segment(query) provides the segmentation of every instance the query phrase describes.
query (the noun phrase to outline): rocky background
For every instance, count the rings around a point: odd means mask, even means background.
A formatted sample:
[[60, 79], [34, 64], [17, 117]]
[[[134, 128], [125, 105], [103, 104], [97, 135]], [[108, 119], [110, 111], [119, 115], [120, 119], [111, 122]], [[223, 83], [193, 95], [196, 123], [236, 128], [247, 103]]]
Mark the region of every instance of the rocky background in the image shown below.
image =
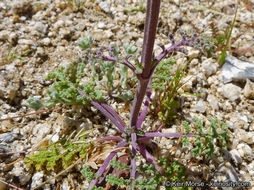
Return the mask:
[[[0, 119], [17, 116], [33, 112], [27, 105], [27, 99], [34, 96], [45, 97], [46, 89], [51, 83], [44, 80], [48, 74], [61, 66], [65, 66], [82, 53], [76, 43], [87, 35], [91, 34], [99, 46], [107, 46], [115, 41], [120, 47], [127, 43], [134, 43], [141, 52], [145, 13], [137, 11], [128, 12], [126, 9], [139, 6], [140, 1], [134, 0], [101, 0], [1, 0], [0, 5]], [[166, 34], [181, 29], [187, 30], [194, 28], [202, 33], [212, 33], [208, 24], [213, 23], [222, 31], [232, 24], [236, 4], [238, 8], [237, 19], [231, 37], [235, 38], [240, 35], [231, 45], [231, 50], [224, 66], [219, 66], [215, 57], [208, 58], [200, 51], [190, 47], [187, 57], [179, 53], [174, 58], [180, 66], [189, 58], [193, 58], [183, 79], [186, 84], [180, 89], [186, 93], [201, 94], [200, 96], [191, 96], [184, 94], [179, 96], [182, 103], [182, 117], [187, 120], [196, 116], [204, 121], [210, 116], [219, 119], [228, 125], [231, 138], [228, 148], [230, 157], [227, 161], [223, 155], [216, 155], [213, 161], [192, 168], [205, 180], [207, 176], [214, 177], [216, 172], [221, 171], [225, 177], [235, 181], [251, 182], [254, 186], [254, 163], [253, 159], [254, 143], [254, 73], [254, 0], [240, 0], [235, 2], [227, 0], [219, 1], [211, 1], [163, 0], [161, 10], [156, 43], [170, 44]], [[78, 120], [72, 112], [72, 108], [59, 105], [49, 112], [10, 120], [0, 121], [0, 153], [27, 151], [33, 150], [52, 140], [54, 142], [67, 135], [77, 128], [84, 127], [85, 129], [98, 128], [97, 133], [91, 135], [91, 139], [99, 136], [101, 132], [108, 134], [115, 134], [115, 129], [107, 122], [95, 122], [101, 119], [94, 108], [92, 114], [86, 113], [82, 115], [82, 120]], [[56, 173], [35, 172], [28, 169], [22, 161], [23, 154], [0, 155], [0, 180], [25, 188], [32, 189]], [[81, 189], [87, 188], [88, 184], [79, 173], [81, 165], [71, 171], [52, 181], [42, 189], [51, 189], [58, 184], [61, 189], [68, 189], [72, 188]], [[176, 157], [184, 159], [189, 159], [188, 155], [181, 151], [171, 153]], [[159, 146], [170, 148], [171, 144], [164, 139], [158, 139]], [[177, 131], [177, 123], [170, 128], [163, 131]], [[6, 185], [0, 182], [0, 190], [8, 189]], [[112, 102], [112, 106], [118, 110], [116, 102]], [[155, 53], [159, 52], [160, 48], [156, 44]], [[120, 113], [124, 118], [129, 113]], [[147, 124], [155, 122], [147, 120]]]

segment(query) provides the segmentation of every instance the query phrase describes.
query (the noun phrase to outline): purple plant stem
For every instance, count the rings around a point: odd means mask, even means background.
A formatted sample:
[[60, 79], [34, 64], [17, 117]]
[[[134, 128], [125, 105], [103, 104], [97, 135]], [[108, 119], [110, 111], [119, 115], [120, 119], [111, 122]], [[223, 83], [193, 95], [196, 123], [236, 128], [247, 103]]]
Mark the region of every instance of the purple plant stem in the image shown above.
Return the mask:
[[154, 132], [150, 133], [146, 133], [141, 137], [137, 140], [141, 141], [145, 141], [155, 137], [177, 137], [188, 136], [186, 137], [194, 136], [193, 134], [189, 134], [175, 133], [163, 133], [157, 132]]
[[144, 133], [146, 134], [142, 137], [180, 137], [185, 136], [189, 137], [193, 136], [193, 134], [189, 134], [175, 133], [163, 133], [157, 132], [153, 132], [151, 133]]
[[163, 171], [160, 167], [156, 162], [152, 156], [142, 145], [138, 144], [137, 147], [138, 149], [141, 153], [146, 159], [146, 160], [150, 162], [154, 165], [157, 170], [159, 170], [162, 175], [165, 175]]
[[145, 103], [145, 105], [141, 114], [138, 120], [137, 124], [137, 128], [140, 128], [142, 124], [147, 113], [149, 104], [152, 91], [152, 89], [150, 88], [148, 89], [147, 90], [147, 97]]
[[166, 49], [162, 51], [162, 53], [156, 58], [156, 62], [155, 63], [152, 67], [150, 75], [151, 73], [151, 76], [153, 72], [157, 66], [164, 57], [170, 53], [172, 53], [174, 51], [178, 51], [180, 50], [181, 52], [181, 49], [178, 49], [182, 46], [186, 45], [186, 46], [190, 45], [190, 43], [195, 39], [193, 38], [192, 38], [188, 40], [183, 40], [177, 43], [172, 43], [172, 45]]
[[131, 183], [131, 189], [133, 190], [134, 188], [135, 179], [136, 167], [136, 161], [135, 161], [137, 146], [137, 137], [136, 133], [132, 133], [131, 135], [132, 143], [132, 156], [133, 156], [131, 160], [131, 171], [130, 175]]
[[104, 137], [96, 139], [95, 142], [99, 142], [110, 141], [119, 141], [117, 142], [123, 141], [123, 138], [114, 136], [106, 136], [108, 137]]
[[142, 72], [141, 77], [139, 77], [139, 81], [135, 96], [134, 98], [133, 105], [130, 118], [131, 122], [130, 121], [131, 127], [137, 130], [137, 126], [136, 126], [139, 113], [144, 97], [146, 92], [150, 77], [151, 77], [150, 72], [151, 74], [151, 65], [153, 53], [154, 44], [156, 33], [156, 32], [158, 21], [160, 6], [160, 0], [147, 0], [146, 17], [144, 33], [144, 37], [142, 53], [141, 61], [144, 66], [144, 68]]
[[162, 125], [158, 127], [155, 132], [161, 132], [161, 131], [163, 127], [163, 125]]
[[120, 121], [116, 119], [118, 118], [115, 118], [114, 113], [112, 113], [106, 109], [106, 108], [101, 105], [101, 103], [95, 101], [90, 98], [89, 97], [89, 96], [80, 90], [78, 89], [79, 94], [91, 100], [89, 101], [99, 110], [108, 118], [114, 123], [112, 124], [115, 124], [118, 129], [123, 133], [125, 133], [124, 127], [125, 126], [121, 125], [122, 120]]
[[[112, 151], [103, 163], [99, 170], [97, 171], [95, 175], [99, 177], [98, 178], [96, 177], [94, 178], [90, 184], [89, 189], [89, 190], [97, 183], [98, 179], [103, 173], [109, 164], [111, 160], [112, 160], [119, 150], [116, 150]], [[116, 147], [116, 148], [120, 148], [128, 145], [128, 143], [124, 141], [124, 142], [119, 143]]]
[[[135, 66], [134, 66], [126, 59], [122, 62], [120, 63], [126, 66], [132, 70], [134, 73], [136, 69]], [[117, 62], [117, 58], [116, 57], [104, 56], [103, 54], [102, 59], [102, 60], [107, 61]]]

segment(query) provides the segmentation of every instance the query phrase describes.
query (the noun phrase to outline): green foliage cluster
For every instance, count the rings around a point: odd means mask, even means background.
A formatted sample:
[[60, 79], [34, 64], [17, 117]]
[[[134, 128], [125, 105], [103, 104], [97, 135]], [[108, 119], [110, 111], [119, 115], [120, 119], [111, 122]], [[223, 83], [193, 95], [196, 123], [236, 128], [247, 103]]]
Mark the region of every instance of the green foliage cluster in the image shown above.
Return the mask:
[[99, 101], [104, 101], [103, 95], [102, 91], [96, 88], [95, 82], [88, 82], [83, 85], [79, 85], [81, 80], [84, 75], [83, 71], [85, 67], [85, 64], [79, 61], [74, 61], [66, 67], [62, 67], [58, 69], [54, 72], [49, 74], [46, 80], [52, 80], [55, 82], [47, 89], [47, 97], [42, 101], [36, 97], [31, 98], [27, 101], [30, 107], [36, 110], [38, 110], [44, 107], [48, 107], [48, 108], [52, 107], [58, 103], [68, 104], [71, 105], [75, 105], [88, 104], [89, 100], [78, 93], [77, 88], [81, 89], [93, 99]]
[[35, 168], [35, 170], [41, 170], [45, 169], [48, 171], [56, 169], [66, 168], [73, 163], [73, 161], [77, 159], [78, 158], [85, 158], [87, 153], [87, 151], [91, 145], [91, 144], [86, 142], [86, 138], [87, 132], [84, 132], [80, 131], [73, 139], [71, 134], [69, 138], [60, 140], [60, 141], [53, 143], [46, 147], [45, 147], [38, 151], [38, 153], [33, 153], [24, 159], [25, 164], [30, 168]]
[[214, 56], [216, 52], [221, 51], [221, 52], [217, 58], [220, 65], [224, 64], [226, 56], [227, 56], [226, 51], [228, 51], [230, 48], [231, 35], [234, 27], [235, 25], [237, 13], [237, 9], [236, 8], [234, 19], [232, 22], [232, 24], [223, 31], [219, 31], [218, 27], [213, 23], [210, 24], [210, 26], [212, 31], [212, 35], [210, 36], [201, 34], [201, 37], [200, 37], [198, 42], [196, 48], [202, 49], [203, 51], [206, 55], [209, 58]]
[[159, 118], [163, 120], [164, 125], [170, 125], [170, 124], [175, 117], [176, 119], [176, 109], [178, 109], [180, 105], [176, 98], [178, 91], [181, 86], [180, 82], [184, 74], [187, 67], [187, 63], [184, 68], [180, 69], [177, 69], [174, 75], [173, 76], [169, 75], [171, 69], [173, 64], [177, 63], [173, 60], [169, 59], [165, 59], [158, 65], [155, 71], [153, 82], [151, 86], [151, 87], [155, 89], [155, 90], [158, 95], [152, 101], [153, 104], [155, 109], [156, 115], [158, 114]]
[[[163, 185], [163, 182], [167, 180], [168, 181], [183, 181], [186, 177], [186, 175], [187, 169], [182, 165], [177, 162], [169, 162], [169, 160], [165, 157], [161, 157], [160, 161], [158, 163], [164, 170], [166, 177], [162, 175], [159, 171], [155, 169], [154, 165], [151, 164], [147, 165], [143, 165], [137, 168], [137, 170], [139, 174], [139, 179], [135, 179], [135, 186], [137, 189], [141, 189], [152, 190], [156, 189], [161, 185]], [[115, 175], [110, 175], [110, 174], [106, 176], [106, 181], [113, 186], [116, 185], [119, 187], [121, 186], [130, 187], [131, 181], [130, 183], [130, 179], [124, 179], [123, 177], [119, 178]], [[114, 168], [131, 171], [130, 167], [123, 164], [119, 161], [113, 160], [109, 164]], [[84, 166], [81, 172], [84, 177], [88, 180], [91, 181], [94, 177], [94, 173], [90, 170], [88, 166]], [[166, 187], [167, 190], [172, 190], [175, 188], [173, 187]], [[179, 189], [188, 189], [185, 187], [183, 187]], [[93, 187], [94, 189], [98, 189], [97, 187]]]
[[[194, 157], [197, 157], [203, 154], [208, 159], [212, 157], [216, 146], [221, 147], [222, 151], [226, 152], [227, 148], [227, 142], [230, 138], [228, 134], [228, 128], [226, 124], [213, 118], [209, 118], [210, 126], [207, 131], [204, 131], [203, 123], [200, 119], [196, 118], [194, 118], [195, 124], [196, 127], [192, 128], [195, 129], [198, 136], [194, 137], [196, 138], [194, 144], [194, 149], [192, 150]], [[185, 129], [186, 133], [190, 133], [190, 128], [189, 123], [185, 122], [184, 121], [183, 125]], [[182, 143], [186, 146], [189, 145], [189, 141], [186, 137], [182, 139]]]
[[[120, 65], [118, 68], [116, 62], [102, 60], [101, 57], [91, 55], [91, 48], [93, 41], [90, 36], [85, 38], [78, 43], [79, 47], [83, 50], [84, 56], [86, 54], [84, 62], [90, 67], [91, 71], [90, 78], [97, 84], [103, 84], [107, 92], [110, 96], [121, 100], [126, 102], [133, 98], [133, 94], [128, 82], [130, 78], [128, 75], [128, 67], [124, 65]], [[120, 52], [119, 47], [114, 43], [109, 50], [112, 54], [117, 60], [117, 62], [122, 62], [124, 59], [120, 57]], [[133, 45], [126, 44], [123, 46], [126, 56], [130, 56], [136, 53], [138, 48]], [[120, 82], [113, 82], [116, 80], [120, 80]], [[100, 53], [103, 54], [102, 50]], [[103, 82], [106, 81], [106, 83]]]

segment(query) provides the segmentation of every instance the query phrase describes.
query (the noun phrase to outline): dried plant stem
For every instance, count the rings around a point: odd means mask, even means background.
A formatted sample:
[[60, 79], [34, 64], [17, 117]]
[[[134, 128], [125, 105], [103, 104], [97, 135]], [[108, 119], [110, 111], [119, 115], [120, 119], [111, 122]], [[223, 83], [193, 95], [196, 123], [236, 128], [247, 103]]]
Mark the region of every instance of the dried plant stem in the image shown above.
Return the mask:
[[13, 188], [20, 190], [25, 190], [23, 189], [8, 183], [0, 179], [0, 182], [5, 184]]
[[34, 112], [28, 114], [20, 115], [12, 117], [9, 117], [4, 119], [0, 119], [0, 123], [2, 121], [16, 119], [17, 118], [24, 117], [36, 114], [45, 113], [43, 112], [47, 112], [50, 110], [42, 110]]

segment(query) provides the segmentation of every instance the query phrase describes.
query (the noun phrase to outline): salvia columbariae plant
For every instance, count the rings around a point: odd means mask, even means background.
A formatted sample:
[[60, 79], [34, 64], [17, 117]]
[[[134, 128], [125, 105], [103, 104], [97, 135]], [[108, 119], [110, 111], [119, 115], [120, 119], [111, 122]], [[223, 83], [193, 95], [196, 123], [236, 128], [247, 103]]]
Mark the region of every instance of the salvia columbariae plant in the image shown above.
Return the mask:
[[[134, 98], [132, 108], [130, 115], [130, 124], [128, 127], [116, 112], [110, 107], [104, 103], [96, 101], [89, 97], [90, 96], [78, 88], [79, 94], [90, 100], [90, 103], [103, 113], [119, 130], [122, 135], [120, 136], [114, 136], [102, 137], [99, 141], [114, 141], [119, 142], [115, 150], [111, 152], [95, 175], [95, 176], [90, 184], [89, 190], [97, 184], [99, 179], [106, 178], [102, 176], [106, 169], [109, 165], [111, 160], [116, 156], [121, 147], [131, 147], [131, 159], [130, 163], [131, 167], [130, 176], [130, 181], [131, 189], [134, 189], [136, 172], [136, 163], [135, 159], [138, 151], [143, 155], [146, 160], [153, 164], [156, 169], [162, 174], [165, 174], [144, 145], [144, 141], [147, 144], [152, 143], [151, 139], [155, 137], [173, 137], [192, 136], [192, 134], [172, 133], [160, 133], [162, 126], [155, 132], [146, 132], [142, 130], [142, 125], [148, 110], [152, 90], [149, 86], [152, 81], [152, 77], [156, 68], [163, 59], [172, 52], [179, 52], [188, 53], [182, 46], [193, 46], [198, 38], [195, 35], [188, 39], [183, 33], [181, 42], [175, 42], [174, 35], [169, 35], [172, 44], [169, 48], [161, 44], [162, 51], [157, 58], [154, 55], [154, 45], [160, 7], [160, 0], [147, 0], [146, 17], [144, 32], [144, 38], [141, 59], [141, 69], [139, 69], [127, 60], [131, 57], [127, 56], [123, 61], [122, 59], [120, 63], [133, 71], [138, 80], [138, 84]], [[103, 54], [103, 49], [99, 51], [98, 55], [103, 61], [107, 61], [107, 64], [118, 63], [119, 61], [115, 49], [109, 48], [109, 55]], [[145, 95], [147, 96], [144, 105], [143, 110], [140, 112]], [[112, 71], [105, 71], [105, 74], [109, 73]], [[133, 51], [130, 48], [129, 51]]]
[[[115, 185], [124, 184], [134, 189], [134, 187], [143, 187], [147, 189], [153, 189], [154, 185], [158, 184], [153, 181], [145, 183], [141, 183], [135, 180], [138, 170], [135, 159], [139, 151], [147, 161], [151, 163], [155, 170], [159, 172], [161, 176], [167, 176], [167, 171], [164, 171], [152, 156], [149, 146], [153, 144], [152, 139], [155, 137], [182, 137], [182, 144], [186, 146], [189, 142], [187, 137], [194, 136], [196, 139], [194, 146], [193, 153], [196, 158], [204, 151], [206, 156], [209, 158], [214, 151], [214, 147], [212, 143], [213, 139], [217, 138], [221, 139], [221, 143], [225, 148], [226, 131], [224, 128], [220, 134], [216, 132], [216, 123], [211, 120], [211, 127], [208, 133], [202, 131], [202, 124], [196, 119], [197, 131], [191, 131], [188, 123], [183, 123], [186, 133], [162, 133], [161, 130], [164, 125], [167, 125], [172, 115], [168, 107], [172, 108], [174, 103], [174, 98], [179, 87], [179, 83], [185, 71], [187, 64], [182, 71], [178, 70], [175, 74], [175, 78], [171, 78], [168, 72], [174, 61], [165, 58], [174, 52], [188, 53], [184, 46], [189, 46], [196, 47], [201, 44], [202, 39], [193, 33], [189, 35], [181, 31], [182, 41], [176, 42], [173, 35], [169, 34], [171, 44], [168, 48], [161, 44], [162, 51], [156, 58], [154, 54], [154, 45], [160, 7], [160, 0], [147, 0], [146, 17], [144, 32], [144, 38], [141, 58], [141, 62], [133, 55], [137, 52], [137, 47], [130, 45], [124, 45], [125, 55], [125, 59], [119, 56], [119, 48], [115, 45], [111, 45], [109, 48], [105, 47], [100, 48], [95, 54], [91, 51], [91, 47], [93, 40], [90, 36], [78, 43], [79, 47], [84, 51], [84, 58], [74, 62], [65, 68], [62, 67], [55, 72], [50, 74], [47, 79], [56, 79], [57, 81], [48, 89], [48, 101], [40, 102], [38, 98], [29, 99], [30, 106], [39, 110], [42, 106], [51, 107], [57, 103], [74, 104], [82, 105], [90, 103], [103, 113], [118, 128], [120, 136], [108, 136], [97, 139], [98, 142], [113, 141], [118, 143], [114, 150], [110, 153], [102, 165], [94, 175], [86, 167], [82, 174], [91, 181], [89, 189], [96, 189], [96, 186], [103, 185], [103, 180]], [[135, 79], [138, 83], [135, 94], [130, 115], [130, 124], [126, 125], [117, 113], [110, 107], [104, 103], [104, 93], [96, 87], [104, 76], [107, 82], [104, 85], [109, 96], [125, 100], [129, 100], [133, 98], [132, 90], [131, 92], [128, 79], [128, 68], [134, 73]], [[172, 93], [160, 93], [159, 100], [160, 105], [156, 106], [159, 117], [163, 120], [163, 124], [155, 132], [147, 132], [142, 124], [147, 114], [152, 92], [152, 88], [165, 90], [164, 92], [172, 91]], [[108, 172], [113, 160], [121, 149], [131, 147], [127, 154], [130, 162], [126, 168], [119, 168], [122, 170], [128, 170], [130, 179], [128, 180], [111, 175]], [[92, 81], [81, 84], [84, 69], [86, 64], [90, 65]], [[61, 157], [53, 155], [52, 159], [41, 162], [46, 154], [43, 154], [39, 160], [35, 157], [32, 161], [38, 168], [49, 161], [54, 164], [56, 159]], [[116, 64], [120, 64], [120, 69], [118, 71], [120, 82], [118, 87], [114, 86], [114, 80], [117, 78], [116, 73]], [[119, 94], [115, 93], [116, 88], [122, 93]], [[63, 162], [66, 166], [65, 159], [66, 158], [62, 157]], [[120, 167], [115, 163], [114, 168]], [[165, 87], [162, 83], [166, 84], [167, 90]], [[143, 102], [144, 104], [142, 111], [141, 109]], [[71, 158], [68, 153], [68, 158]]]

